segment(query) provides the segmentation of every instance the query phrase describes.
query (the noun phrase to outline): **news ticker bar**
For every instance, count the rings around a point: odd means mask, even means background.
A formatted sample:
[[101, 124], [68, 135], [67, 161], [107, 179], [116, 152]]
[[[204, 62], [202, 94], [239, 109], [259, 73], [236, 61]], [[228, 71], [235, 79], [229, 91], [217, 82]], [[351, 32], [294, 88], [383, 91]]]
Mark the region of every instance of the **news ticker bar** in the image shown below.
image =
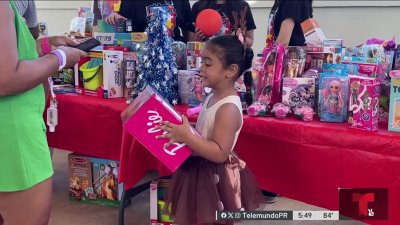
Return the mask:
[[339, 220], [339, 211], [216, 211], [216, 219], [219, 220], [331, 220], [331, 221], [335, 220]]

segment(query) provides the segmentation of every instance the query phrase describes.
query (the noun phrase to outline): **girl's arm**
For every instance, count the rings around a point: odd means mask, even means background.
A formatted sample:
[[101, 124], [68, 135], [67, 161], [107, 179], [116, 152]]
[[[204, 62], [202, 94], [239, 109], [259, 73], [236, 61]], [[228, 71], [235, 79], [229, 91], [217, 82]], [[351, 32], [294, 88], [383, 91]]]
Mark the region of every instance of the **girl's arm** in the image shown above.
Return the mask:
[[283, 46], [288, 46], [290, 41], [295, 24], [295, 23], [294, 19], [290, 18], [288, 18], [283, 21], [282, 22], [281, 26], [276, 42], [285, 45]]
[[223, 104], [218, 110], [216, 114], [212, 138], [207, 140], [200, 136], [193, 134], [189, 129], [189, 123], [186, 117], [183, 117], [185, 122], [181, 125], [172, 124], [168, 122], [164, 122], [161, 128], [169, 133], [159, 136], [159, 138], [170, 138], [170, 145], [174, 142], [181, 142], [185, 143], [198, 155], [206, 159], [216, 163], [224, 163], [227, 159], [231, 151], [235, 137], [236, 131], [241, 127], [241, 115], [238, 108], [233, 104]]

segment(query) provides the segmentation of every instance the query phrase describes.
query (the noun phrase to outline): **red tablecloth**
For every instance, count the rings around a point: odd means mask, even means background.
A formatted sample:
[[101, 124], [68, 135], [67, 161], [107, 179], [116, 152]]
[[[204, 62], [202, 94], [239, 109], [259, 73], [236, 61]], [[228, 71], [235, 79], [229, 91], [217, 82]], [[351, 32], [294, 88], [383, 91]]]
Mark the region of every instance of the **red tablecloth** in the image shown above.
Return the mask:
[[[361, 131], [350, 129], [345, 124], [323, 123], [317, 121], [309, 122], [304, 122], [291, 119], [278, 120], [274, 118], [263, 118], [245, 117], [244, 125], [236, 147], [239, 154], [246, 162], [255, 175], [261, 187], [288, 197], [332, 210], [338, 210], [338, 188], [389, 188], [389, 221], [381, 224], [400, 224], [400, 134], [385, 131], [384, 127], [377, 133]], [[122, 98], [114, 100], [80, 96], [64, 95], [58, 95], [59, 107], [59, 123], [55, 133], [48, 133], [49, 146], [110, 159], [120, 159], [120, 180], [125, 182], [125, 188], [133, 187], [149, 170], [158, 170], [161, 175], [170, 175], [169, 171], [139, 143], [133, 140], [131, 136], [122, 129], [120, 115], [125, 106], [125, 102]], [[183, 112], [185, 108], [178, 105], [177, 110]]]
[[96, 156], [102, 158], [115, 160], [119, 160], [120, 154], [122, 135], [122, 124], [120, 114], [126, 106], [125, 99], [104, 99], [96, 97], [76, 95], [74, 94], [57, 95], [58, 104], [58, 124], [54, 133], [47, 132], [49, 146], [88, 155]]

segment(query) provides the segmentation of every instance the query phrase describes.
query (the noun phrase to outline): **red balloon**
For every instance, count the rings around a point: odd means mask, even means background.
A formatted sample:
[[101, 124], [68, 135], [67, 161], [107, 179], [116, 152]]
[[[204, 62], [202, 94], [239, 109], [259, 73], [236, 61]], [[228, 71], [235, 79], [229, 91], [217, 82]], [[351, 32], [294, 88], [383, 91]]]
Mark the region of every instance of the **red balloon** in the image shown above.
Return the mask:
[[221, 28], [222, 24], [222, 20], [221, 16], [219, 12], [213, 9], [206, 9], [201, 11], [198, 15], [196, 19], [196, 27], [205, 34], [204, 35], [208, 36], [212, 36], [218, 33]]

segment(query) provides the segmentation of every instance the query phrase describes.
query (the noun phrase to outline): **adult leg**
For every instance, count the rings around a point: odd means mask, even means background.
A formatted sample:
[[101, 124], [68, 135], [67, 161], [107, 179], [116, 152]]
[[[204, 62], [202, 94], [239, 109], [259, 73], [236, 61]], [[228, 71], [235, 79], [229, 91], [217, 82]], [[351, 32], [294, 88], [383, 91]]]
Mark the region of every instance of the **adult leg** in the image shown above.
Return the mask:
[[51, 209], [52, 187], [52, 179], [50, 178], [42, 182], [27, 190], [15, 192], [0, 192], [0, 211], [2, 214], [4, 221], [7, 225], [47, 225], [48, 223]]

